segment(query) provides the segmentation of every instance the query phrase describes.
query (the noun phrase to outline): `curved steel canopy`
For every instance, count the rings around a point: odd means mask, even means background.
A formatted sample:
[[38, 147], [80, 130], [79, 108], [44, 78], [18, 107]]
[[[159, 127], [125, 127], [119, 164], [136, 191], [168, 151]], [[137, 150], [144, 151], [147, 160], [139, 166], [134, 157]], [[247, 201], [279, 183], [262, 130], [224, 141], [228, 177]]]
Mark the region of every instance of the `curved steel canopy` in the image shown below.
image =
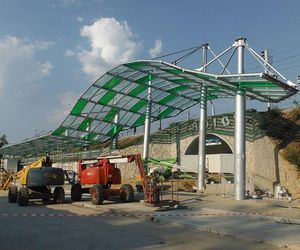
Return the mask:
[[[204, 83], [207, 87], [207, 100], [229, 96], [234, 96], [236, 91], [241, 88], [246, 90], [246, 94], [248, 98], [271, 102], [279, 102], [297, 93], [297, 89], [266, 74], [262, 73], [231, 75], [216, 75], [182, 68], [166, 62], [151, 60], [141, 60], [122, 64], [109, 71], [93, 83], [79, 99], [67, 117], [57, 129], [46, 135], [1, 148], [0, 153], [8, 155], [16, 155], [21, 156], [37, 154], [45, 152], [55, 151], [59, 148], [68, 149], [90, 144], [99, 144], [113, 138], [122, 130], [144, 125], [149, 83], [151, 80], [152, 96], [152, 121], [172, 117], [200, 102], [200, 88]], [[114, 118], [118, 114], [119, 119], [116, 124]]]

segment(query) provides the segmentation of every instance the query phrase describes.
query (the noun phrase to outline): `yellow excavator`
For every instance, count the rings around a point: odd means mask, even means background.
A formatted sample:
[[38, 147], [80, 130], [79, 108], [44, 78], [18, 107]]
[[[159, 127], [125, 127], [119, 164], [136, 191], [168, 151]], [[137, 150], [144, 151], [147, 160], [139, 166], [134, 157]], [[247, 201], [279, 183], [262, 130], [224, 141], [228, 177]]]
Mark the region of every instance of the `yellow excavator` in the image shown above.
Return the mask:
[[65, 194], [63, 186], [64, 182], [64, 171], [60, 168], [52, 168], [52, 163], [49, 156], [46, 156], [26, 166], [15, 174], [13, 174], [9, 177], [4, 186], [4, 190], [8, 188], [8, 203], [17, 203], [21, 206], [27, 206], [30, 199], [41, 199], [45, 202], [53, 198], [55, 203], [63, 203], [65, 196]]

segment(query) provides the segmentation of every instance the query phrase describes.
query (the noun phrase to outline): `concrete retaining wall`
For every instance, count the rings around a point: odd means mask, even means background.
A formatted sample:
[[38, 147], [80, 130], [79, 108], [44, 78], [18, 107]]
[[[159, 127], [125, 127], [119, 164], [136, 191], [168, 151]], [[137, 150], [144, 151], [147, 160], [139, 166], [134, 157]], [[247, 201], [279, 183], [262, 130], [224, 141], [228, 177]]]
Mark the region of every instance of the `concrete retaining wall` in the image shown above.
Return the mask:
[[[280, 154], [276, 153], [276, 147], [269, 137], [265, 136], [252, 142], [246, 141], [246, 182], [247, 184], [246, 189], [252, 192], [256, 188], [267, 190], [273, 193], [273, 187], [274, 183], [278, 182], [287, 188], [294, 198], [300, 197], [300, 174], [293, 165], [283, 159], [283, 158]], [[199, 137], [194, 135], [180, 140], [172, 144], [150, 144], [150, 157], [157, 158], [163, 158], [178, 157], [180, 160], [180, 155], [185, 153], [186, 150], [193, 140], [197, 139]], [[120, 150], [121, 155], [122, 154], [142, 153], [142, 145], [135, 146], [131, 146], [125, 149]], [[124, 169], [124, 178], [131, 178], [139, 174], [134, 166], [134, 169], [129, 167]], [[234, 152], [234, 138], [230, 136], [217, 135], [226, 142]]]
[[214, 194], [219, 195], [223, 194], [232, 196], [234, 193], [234, 184], [206, 184], [206, 188], [205, 193], [210, 194]]

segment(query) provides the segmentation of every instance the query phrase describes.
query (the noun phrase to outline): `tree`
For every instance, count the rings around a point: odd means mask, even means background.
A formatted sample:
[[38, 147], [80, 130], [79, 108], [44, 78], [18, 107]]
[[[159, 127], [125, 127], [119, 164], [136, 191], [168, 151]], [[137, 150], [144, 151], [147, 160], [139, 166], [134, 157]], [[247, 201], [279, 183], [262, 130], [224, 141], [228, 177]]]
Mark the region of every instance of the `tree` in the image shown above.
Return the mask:
[[4, 133], [0, 138], [0, 148], [7, 144], [8, 144], [7, 137]]
[[[7, 144], [8, 144], [7, 138], [5, 134], [3, 134], [0, 138], [0, 148]], [[1, 164], [1, 160], [3, 156], [0, 152], [0, 166]]]

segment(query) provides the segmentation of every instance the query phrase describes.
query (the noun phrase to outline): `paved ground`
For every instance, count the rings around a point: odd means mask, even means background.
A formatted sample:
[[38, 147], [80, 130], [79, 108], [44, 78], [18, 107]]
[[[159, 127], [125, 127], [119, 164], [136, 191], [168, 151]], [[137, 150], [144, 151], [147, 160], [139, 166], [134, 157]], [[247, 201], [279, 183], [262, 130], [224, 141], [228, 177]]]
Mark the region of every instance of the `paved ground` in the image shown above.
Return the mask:
[[161, 223], [170, 223], [173, 225], [186, 225], [194, 227], [204, 232], [212, 232], [216, 234], [229, 236], [241, 239], [245, 239], [258, 242], [264, 242], [275, 245], [279, 247], [294, 249], [300, 249], [300, 199], [289, 203], [287, 200], [265, 199], [260, 200], [254, 199], [239, 201], [234, 201], [232, 197], [226, 197], [211, 195], [199, 195], [191, 193], [183, 193], [178, 197], [181, 201], [181, 206], [185, 209], [158, 209], [154, 210], [141, 204], [132, 205], [128, 204], [106, 202], [104, 206], [92, 206], [89, 201], [76, 203], [73, 205], [84, 206], [96, 209], [105, 209], [113, 213], [121, 213], [131, 215], [138, 218], [150, 218]]
[[[193, 223], [202, 217], [198, 215], [192, 215], [193, 211], [185, 210], [158, 211], [151, 207], [146, 207], [140, 203], [127, 204], [112, 202], [107, 202], [102, 206], [92, 206], [88, 200], [74, 204], [68, 203], [60, 205], [52, 204], [45, 205], [40, 202], [33, 202], [27, 207], [20, 207], [16, 204], [7, 203], [6, 192], [0, 190], [0, 249], [28, 249], [32, 250], [39, 249], [141, 249], [254, 249], [280, 249], [276, 246], [244, 239], [203, 232]], [[204, 218], [210, 217], [203, 214]]]

